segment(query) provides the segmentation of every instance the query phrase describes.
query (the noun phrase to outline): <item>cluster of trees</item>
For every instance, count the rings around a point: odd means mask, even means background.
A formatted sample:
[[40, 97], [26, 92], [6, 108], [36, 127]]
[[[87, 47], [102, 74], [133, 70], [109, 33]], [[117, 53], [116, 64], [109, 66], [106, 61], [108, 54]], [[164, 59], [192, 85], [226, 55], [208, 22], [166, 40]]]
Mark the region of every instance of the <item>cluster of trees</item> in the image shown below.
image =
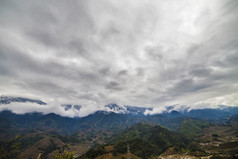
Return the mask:
[[0, 149], [0, 158], [3, 159], [12, 159], [10, 158], [20, 159], [22, 158], [20, 154], [19, 148], [20, 144], [19, 139], [20, 141], [20, 136], [17, 136], [13, 139], [9, 140], [6, 142], [1, 144]]

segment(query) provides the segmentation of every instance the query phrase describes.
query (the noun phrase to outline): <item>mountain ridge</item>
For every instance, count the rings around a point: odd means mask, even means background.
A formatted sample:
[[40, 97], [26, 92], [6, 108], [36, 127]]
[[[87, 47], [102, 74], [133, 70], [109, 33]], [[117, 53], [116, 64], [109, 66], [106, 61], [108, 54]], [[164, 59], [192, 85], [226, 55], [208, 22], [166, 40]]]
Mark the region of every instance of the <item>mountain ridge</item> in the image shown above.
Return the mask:
[[[113, 103], [111, 103], [103, 106], [85, 116], [80, 116], [79, 113], [81, 110], [85, 108], [85, 107], [79, 104], [61, 104], [60, 107], [62, 107], [64, 112], [72, 111], [74, 114], [75, 112], [74, 117], [85, 117], [100, 111], [102, 112], [109, 113], [123, 114], [136, 115], [145, 116], [164, 115], [170, 118], [185, 116], [196, 118], [202, 118], [202, 119], [206, 116], [207, 121], [208, 120], [213, 119], [224, 118], [229, 117], [229, 116], [238, 114], [238, 106], [234, 106], [232, 107], [230, 106], [220, 105], [216, 108], [214, 108], [192, 109], [191, 106], [182, 105], [182, 106], [175, 105], [171, 106], [165, 106], [165, 108], [163, 111], [155, 113], [147, 113], [150, 112], [154, 112], [154, 109], [158, 108], [156, 107], [144, 107], [134, 106], [124, 105], [120, 105]], [[33, 103], [41, 105], [49, 105], [46, 102], [39, 100], [27, 98], [19, 97], [1, 96], [0, 99], [0, 105], [8, 105], [12, 103]], [[3, 111], [4, 109], [0, 110]]]

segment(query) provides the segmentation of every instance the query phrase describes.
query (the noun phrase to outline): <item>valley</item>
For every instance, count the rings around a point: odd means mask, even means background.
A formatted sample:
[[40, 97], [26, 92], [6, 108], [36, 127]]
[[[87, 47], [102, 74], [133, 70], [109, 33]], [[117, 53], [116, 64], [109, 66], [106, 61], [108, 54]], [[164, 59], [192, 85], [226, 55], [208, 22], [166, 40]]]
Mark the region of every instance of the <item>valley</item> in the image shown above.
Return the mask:
[[213, 126], [206, 128], [204, 128], [202, 132], [198, 138], [196, 139], [201, 142], [200, 143], [201, 148], [205, 150], [207, 153], [211, 154], [215, 154], [215, 156], [219, 157], [230, 158], [234, 157], [238, 157], [238, 153], [237, 155], [238, 149], [238, 129], [237, 125], [232, 125], [234, 126]]

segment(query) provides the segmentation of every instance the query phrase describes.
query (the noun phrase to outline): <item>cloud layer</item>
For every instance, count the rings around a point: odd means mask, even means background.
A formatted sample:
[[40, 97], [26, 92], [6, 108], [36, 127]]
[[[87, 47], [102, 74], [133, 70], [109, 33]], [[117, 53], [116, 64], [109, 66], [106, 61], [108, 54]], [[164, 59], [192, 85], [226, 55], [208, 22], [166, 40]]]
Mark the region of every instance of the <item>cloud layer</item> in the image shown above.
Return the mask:
[[238, 105], [238, 29], [238, 4], [237, 0], [224, 1], [220, 0], [212, 0], [208, 2], [204, 0], [184, 0], [180, 1], [172, 0], [165, 1], [161, 0], [144, 1], [124, 0], [119, 1], [109, 0], [90, 0], [86, 1], [80, 0], [44, 0], [40, 1], [34, 0], [1, 0], [0, 5], [0, 94], [5, 95], [32, 97], [47, 101], [58, 101], [55, 103], [69, 103], [83, 105], [93, 109], [97, 106], [113, 103], [143, 106], [157, 106], [178, 104], [199, 106], [224, 104], [229, 105]]

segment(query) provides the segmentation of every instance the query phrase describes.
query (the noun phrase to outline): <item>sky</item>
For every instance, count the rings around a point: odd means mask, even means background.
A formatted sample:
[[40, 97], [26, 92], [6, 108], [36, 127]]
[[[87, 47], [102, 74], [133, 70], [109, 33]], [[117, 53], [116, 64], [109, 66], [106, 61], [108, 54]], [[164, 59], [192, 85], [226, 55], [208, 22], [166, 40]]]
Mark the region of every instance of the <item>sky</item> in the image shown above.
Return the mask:
[[[0, 95], [27, 97], [42, 100], [48, 103], [54, 103], [52, 108], [43, 108], [47, 110], [55, 110], [59, 104], [78, 104], [86, 107], [91, 110], [106, 104], [113, 103], [128, 105], [162, 108], [164, 106], [178, 104], [199, 108], [204, 107], [212, 107], [218, 105], [238, 106], [238, 0], [232, 0], [178, 0], [86, 0], [20, 0], [0, 0]], [[31, 109], [37, 110], [41, 108], [32, 106]], [[30, 110], [22, 106], [22, 110]]]

